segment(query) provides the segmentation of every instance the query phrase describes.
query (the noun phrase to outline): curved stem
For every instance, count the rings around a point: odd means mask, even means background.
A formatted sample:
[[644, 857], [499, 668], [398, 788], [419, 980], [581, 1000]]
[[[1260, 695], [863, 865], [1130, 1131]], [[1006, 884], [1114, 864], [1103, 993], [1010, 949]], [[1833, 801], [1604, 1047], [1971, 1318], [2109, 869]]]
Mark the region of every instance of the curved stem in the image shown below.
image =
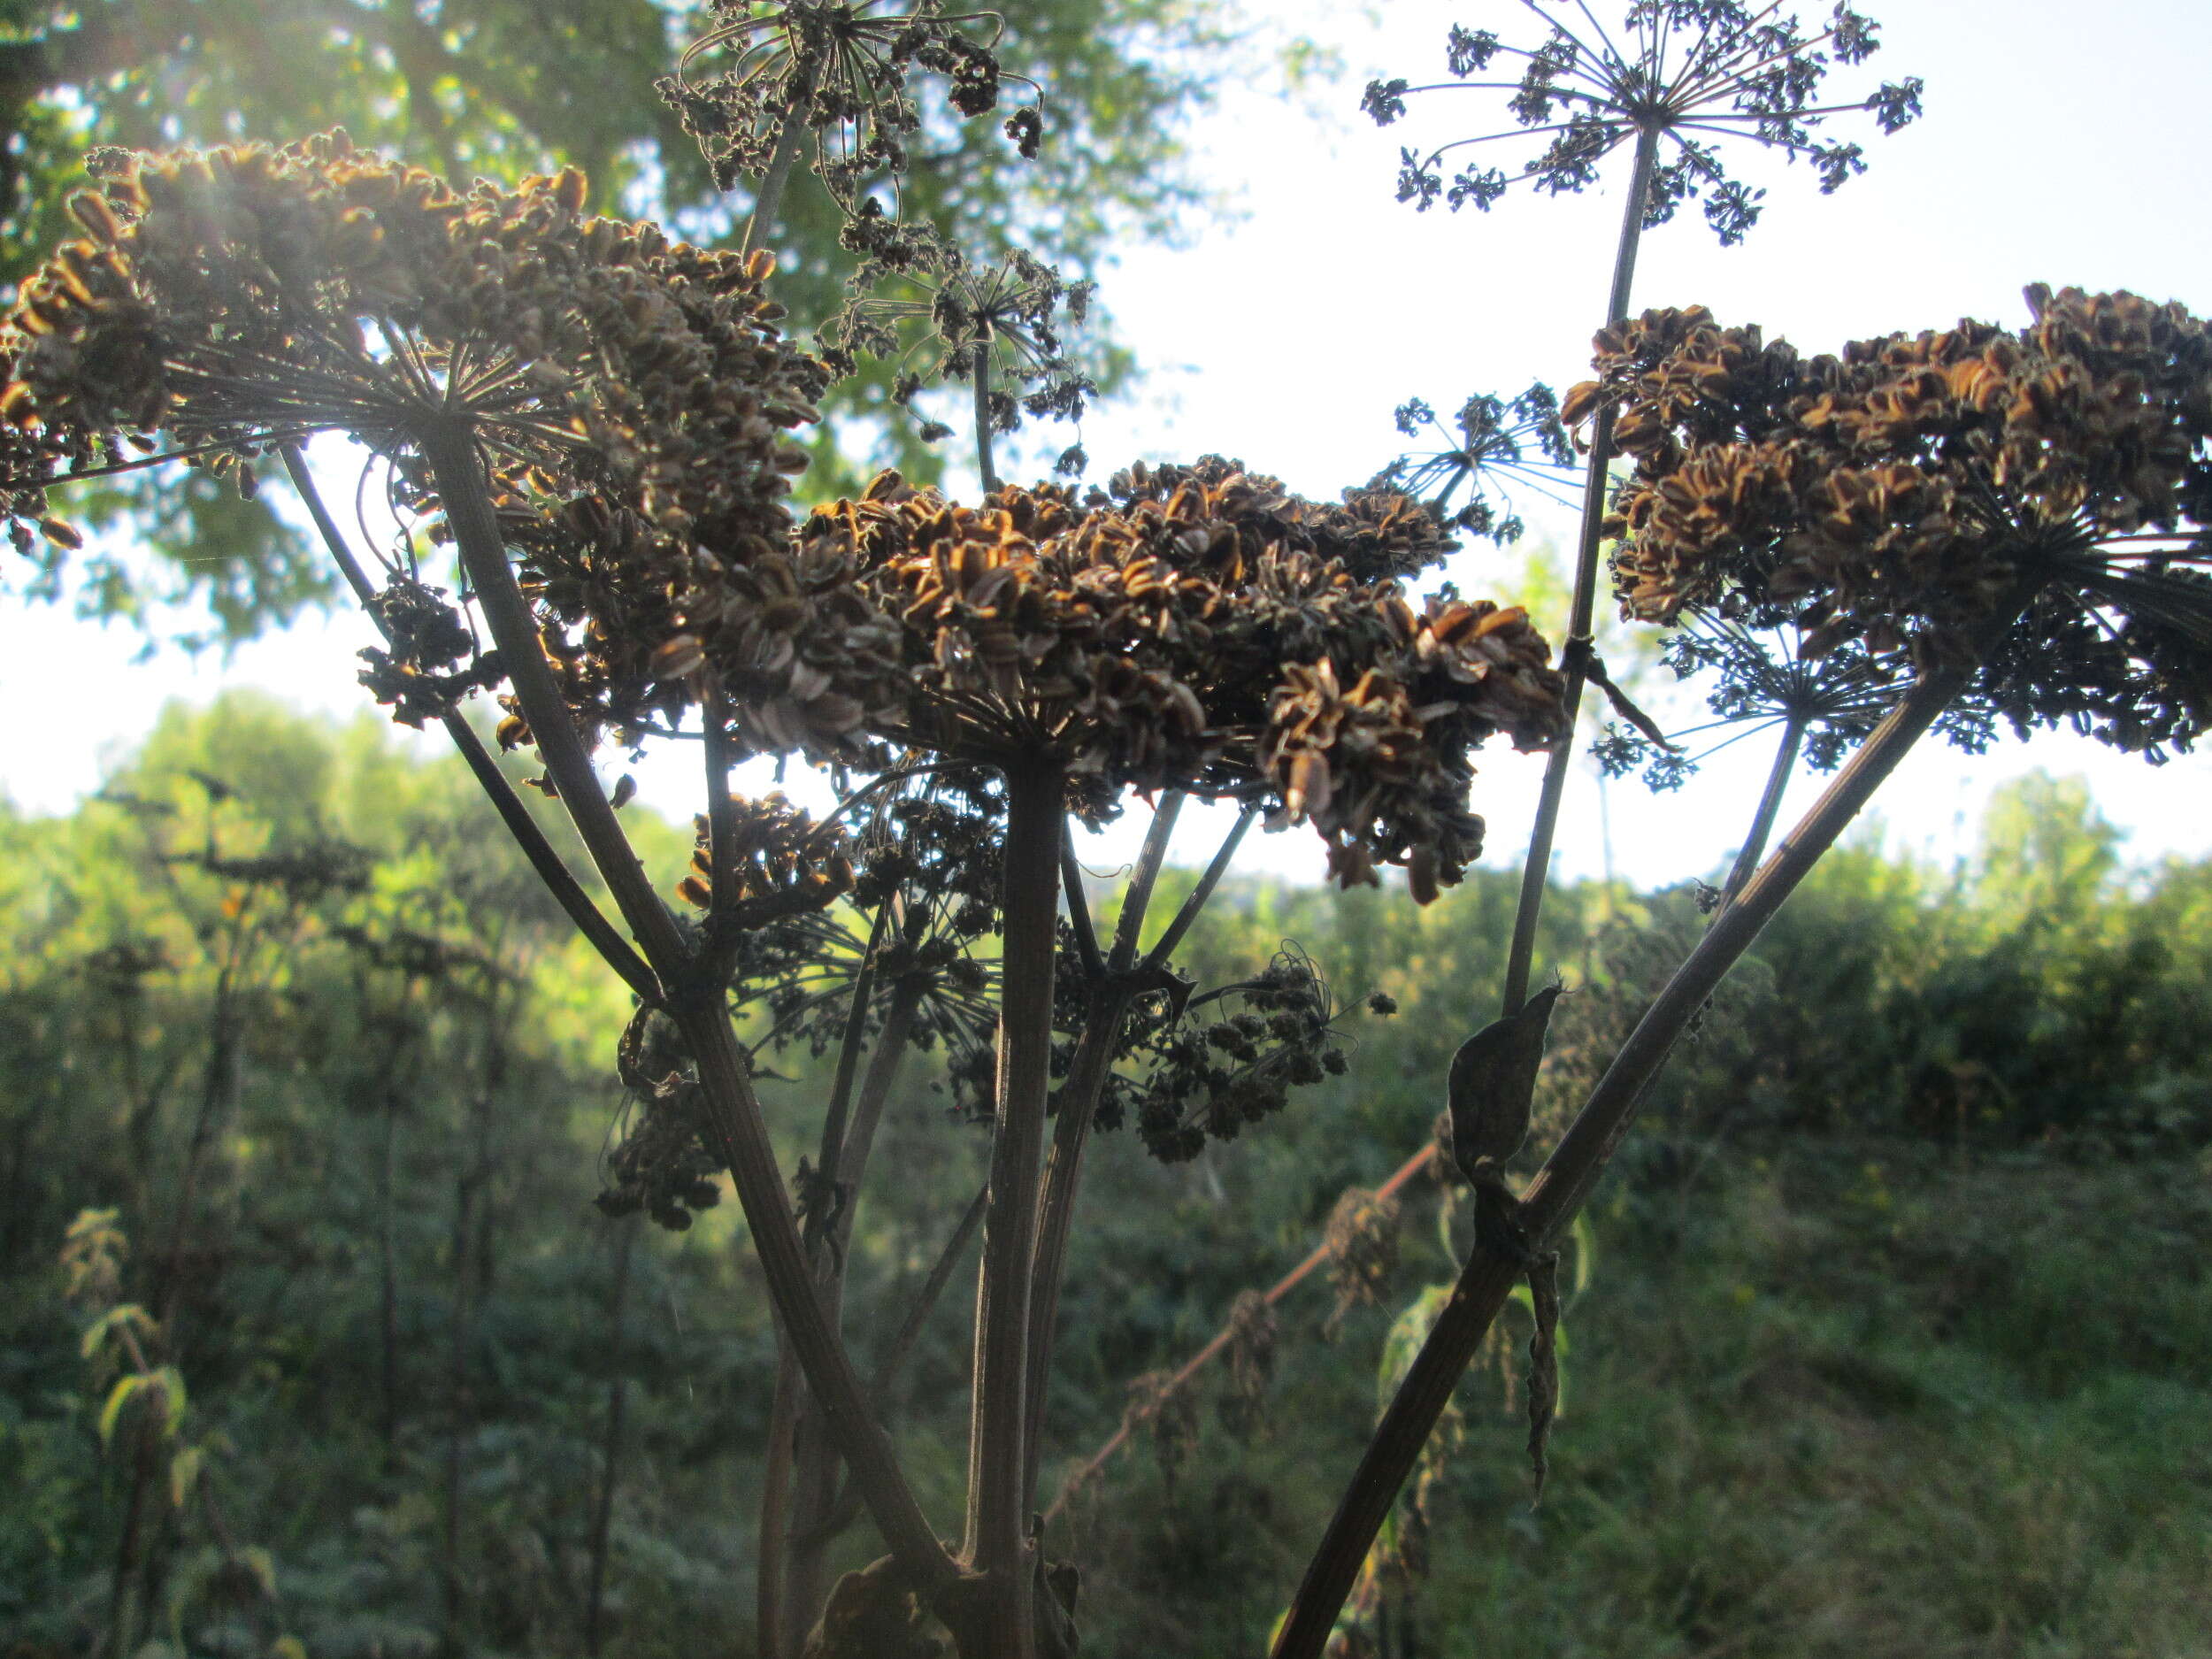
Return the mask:
[[[1728, 910], [1720, 914], [1647, 1010], [1529, 1187], [1517, 1214], [1533, 1249], [1540, 1251], [1573, 1219], [1625, 1133], [1645, 1090], [1692, 1019], [1783, 903], [1917, 740], [1972, 679], [1972, 668], [1945, 669], [1924, 676], [1863, 746]], [[1415, 1461], [1486, 1333], [1525, 1271], [1518, 1263], [1478, 1246], [1379, 1425], [1310, 1565], [1272, 1651], [1273, 1659], [1318, 1659], [1355, 1578]]]
[[1083, 872], [1075, 855], [1071, 830], [1064, 829], [1061, 854], [1062, 879], [1071, 925], [1086, 975], [1094, 981], [1105, 973], [1105, 964], [1100, 949], [1094, 920], [1082, 882]]
[[1023, 1484], [1031, 1273], [1050, 1064], [1060, 847], [1064, 817], [1063, 770], [1045, 762], [1007, 766], [1008, 809], [1003, 880], [1002, 967], [996, 1115], [979, 1294], [969, 1473], [968, 1554], [970, 1565], [985, 1576], [979, 1633], [992, 1659], [1030, 1659], [1034, 1652], [1032, 1578], [1025, 1565]]
[[1126, 972], [1137, 960], [1137, 948], [1152, 894], [1167, 853], [1177, 818], [1187, 796], [1181, 789], [1171, 789], [1164, 795], [1149, 825], [1119, 913], [1108, 960], [1110, 972]]
[[1801, 718], [1793, 715], [1786, 718], [1783, 735], [1746, 841], [1723, 887], [1723, 904], [1732, 902], [1738, 893], [1755, 872], [1778, 812], [1802, 742], [1804, 728]]
[[[1576, 572], [1564, 662], [1563, 732], [1550, 749], [1525, 867], [1505, 978], [1503, 1012], [1510, 1018], [1525, 1002], [1533, 961], [1537, 926], [1548, 879], [1554, 839], [1574, 749], [1575, 725], [1586, 678], [1578, 642], [1586, 644], [1591, 635], [1609, 468], [1612, 454], [1613, 417], [1608, 408], [1596, 419], [1586, 471]], [[1640, 134], [1618, 242], [1609, 303], [1608, 326], [1625, 319], [1646, 205], [1658, 150], [1659, 129], [1647, 127]]]

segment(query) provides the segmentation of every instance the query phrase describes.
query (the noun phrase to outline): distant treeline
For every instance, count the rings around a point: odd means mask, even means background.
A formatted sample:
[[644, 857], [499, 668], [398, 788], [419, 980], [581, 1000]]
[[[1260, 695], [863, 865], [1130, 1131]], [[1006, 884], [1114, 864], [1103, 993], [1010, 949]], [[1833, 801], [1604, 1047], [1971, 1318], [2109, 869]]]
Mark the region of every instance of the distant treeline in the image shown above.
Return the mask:
[[[64, 818], [0, 811], [0, 1629], [27, 1655], [78, 1651], [122, 1628], [188, 1652], [260, 1652], [293, 1632], [316, 1654], [584, 1650], [592, 1631], [620, 1631], [624, 1654], [692, 1652], [687, 1632], [741, 1627], [748, 1503], [775, 1362], [764, 1299], [729, 1240], [733, 1205], [681, 1236], [602, 1217], [591, 1204], [621, 1099], [611, 1061], [629, 1001], [581, 951], [457, 768], [406, 759], [372, 722], [336, 730], [240, 696], [198, 713], [173, 709], [102, 793]], [[1893, 1134], [2131, 1156], [2212, 1140], [2212, 864], [2130, 870], [2080, 785], [2032, 777], [2001, 795], [1975, 858], [1939, 871], [1859, 850], [1835, 855], [1785, 913], [1655, 1092], [1643, 1156], [1695, 1158], [1730, 1136]], [[1055, 1407], [1055, 1443], [1071, 1456], [1114, 1427], [1129, 1378], [1189, 1349], [1245, 1288], [1310, 1249], [1340, 1192], [1387, 1174], [1428, 1134], [1449, 1052], [1494, 1002], [1512, 879], [1483, 872], [1425, 910], [1395, 890], [1341, 895], [1270, 882], [1228, 886], [1188, 952], [1204, 983], [1233, 979], [1294, 939], [1323, 966], [1355, 1045], [1349, 1069], [1240, 1141], [1167, 1171], [1109, 1138], [1089, 1202], [1102, 1219], [1071, 1275], [1068, 1393]], [[1555, 1124], [1702, 919], [1695, 887], [1646, 895], [1583, 883], [1557, 895], [1543, 959], [1570, 964], [1543, 1097]], [[853, 1246], [856, 1299], [904, 1295], [927, 1270], [980, 1178], [983, 1144], [919, 1075], [886, 1130], [896, 1183], [870, 1202]], [[966, 1363], [958, 1295], [927, 1333], [895, 1411], [904, 1434], [942, 1431], [933, 1503], [956, 1508], [960, 1425], [937, 1422]], [[803, 1054], [767, 1058], [770, 1110], [819, 1083]], [[672, 892], [691, 836], [645, 835]], [[1345, 1356], [1352, 1387], [1371, 1387], [1372, 1354]]]

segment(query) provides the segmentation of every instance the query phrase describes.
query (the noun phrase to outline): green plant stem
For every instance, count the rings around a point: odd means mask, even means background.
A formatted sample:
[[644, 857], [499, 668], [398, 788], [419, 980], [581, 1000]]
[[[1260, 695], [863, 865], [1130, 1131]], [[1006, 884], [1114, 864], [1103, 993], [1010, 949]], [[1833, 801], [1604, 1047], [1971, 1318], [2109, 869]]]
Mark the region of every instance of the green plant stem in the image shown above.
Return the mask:
[[[584, 891], [518, 796], [465, 717], [455, 710], [441, 718], [453, 743], [538, 877], [586, 939], [633, 991], [645, 1000], [657, 1002], [661, 990], [651, 971]], [[369, 605], [378, 592], [345, 541], [316, 487], [296, 444], [286, 444], [280, 451], [284, 465], [326, 547], [357, 599], [388, 641], [388, 632]]]
[[933, 1588], [957, 1571], [924, 1516], [863, 1395], [848, 1356], [824, 1316], [743, 1053], [732, 1030], [723, 987], [694, 974], [676, 924], [653, 892], [597, 781], [540, 643], [534, 621], [507, 562], [473, 446], [465, 426], [431, 428], [420, 440], [467, 570], [536, 741], [566, 808], [661, 983], [671, 988], [665, 1002], [686, 1040], [697, 1071], [710, 1147], [730, 1171], [776, 1308], [787, 1329], [803, 1371], [895, 1558], [918, 1586]]
[[1001, 487], [993, 459], [991, 406], [991, 342], [987, 335], [978, 342], [973, 348], [972, 370], [975, 433], [977, 445], [979, 474], [982, 491], [987, 495]]
[[818, 69], [811, 69], [803, 75], [781, 120], [767, 170], [763, 176], [740, 243], [740, 251], [748, 252], [761, 245], [775, 227], [788, 179], [807, 132]]
[[1723, 904], [1730, 903], [1758, 869], [1802, 745], [1804, 722], [1794, 715], [1786, 718], [1783, 736], [1743, 846], [1723, 887]]
[[1177, 819], [1187, 797], [1186, 791], [1172, 788], [1164, 794], [1150, 822], [1121, 908], [1106, 964], [1110, 973], [1125, 973], [1135, 964], [1141, 931], [1159, 873], [1164, 866]]
[[[1914, 744], [1970, 682], [1972, 667], [1943, 669], [1924, 675], [1856, 753], [1727, 910], [1720, 914], [1641, 1018], [1521, 1201], [1519, 1218], [1533, 1249], [1540, 1252], [1571, 1222], [1626, 1131], [1643, 1093], [1685, 1030], [1731, 968]], [[1273, 1659], [1318, 1659], [1351, 1586], [1400, 1490], [1481, 1340], [1523, 1275], [1521, 1264], [1478, 1246], [1386, 1410], [1308, 1569], [1272, 1651]]]
[[1034, 1652], [1032, 1578], [1025, 1565], [1023, 1486], [1031, 1280], [1051, 1053], [1059, 853], [1064, 819], [1063, 769], [1056, 762], [1034, 761], [1006, 766], [1008, 808], [1003, 878], [1001, 1011], [995, 1131], [978, 1301], [969, 1474], [967, 1563], [983, 1576], [978, 1632], [989, 1659], [1031, 1659]]
[[[1537, 928], [1549, 874], [1553, 845], [1574, 750], [1576, 721], [1586, 678], [1578, 646], [1586, 649], [1591, 639], [1609, 470], [1612, 454], [1613, 416], [1609, 407], [1596, 417], [1588, 461], [1564, 664], [1563, 729], [1549, 752], [1524, 872], [1507, 965], [1502, 1006], [1506, 1018], [1516, 1014], [1525, 1001], [1532, 967]], [[1626, 318], [1647, 201], [1658, 152], [1659, 129], [1650, 127], [1640, 134], [1616, 256], [1608, 311], [1609, 326]]]

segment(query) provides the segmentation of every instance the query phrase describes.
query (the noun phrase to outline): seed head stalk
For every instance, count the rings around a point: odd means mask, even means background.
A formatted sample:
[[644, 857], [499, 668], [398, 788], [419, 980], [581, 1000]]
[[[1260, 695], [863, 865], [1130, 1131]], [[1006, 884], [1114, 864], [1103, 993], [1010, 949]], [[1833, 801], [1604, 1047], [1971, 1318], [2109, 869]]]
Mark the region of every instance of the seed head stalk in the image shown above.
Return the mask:
[[1783, 735], [1744, 844], [1726, 879], [1723, 890], [1723, 903], [1732, 902], [1757, 870], [1802, 745], [1805, 723], [1794, 714], [1785, 720]]
[[818, 71], [809, 68], [795, 88], [781, 121], [768, 167], [763, 175], [741, 244], [741, 251], [749, 252], [764, 243], [775, 229], [783, 194], [810, 126], [809, 119]]
[[1064, 830], [1064, 773], [1056, 763], [1033, 762], [1008, 765], [1001, 1007], [995, 1125], [977, 1306], [967, 1527], [967, 1564], [983, 1577], [979, 1632], [993, 1659], [1031, 1659], [1034, 1653], [1033, 1579], [1025, 1563], [1024, 1486], [1031, 1278], [1050, 1068], [1060, 851]]
[[991, 376], [992, 338], [987, 330], [973, 346], [972, 368], [973, 411], [979, 474], [982, 491], [987, 494], [1000, 488], [1001, 480], [995, 468], [992, 441]]
[[[1574, 749], [1575, 723], [1586, 679], [1584, 657], [1591, 641], [1609, 463], [1612, 457], [1613, 416], [1609, 407], [1596, 417], [1587, 466], [1575, 578], [1564, 660], [1563, 730], [1550, 749], [1524, 872], [1506, 972], [1502, 1003], [1505, 1017], [1516, 1015], [1526, 999], [1532, 966], [1537, 928], [1548, 879], [1555, 836]], [[1648, 124], [1640, 131], [1616, 256], [1607, 318], [1608, 326], [1624, 321], [1662, 128]]]

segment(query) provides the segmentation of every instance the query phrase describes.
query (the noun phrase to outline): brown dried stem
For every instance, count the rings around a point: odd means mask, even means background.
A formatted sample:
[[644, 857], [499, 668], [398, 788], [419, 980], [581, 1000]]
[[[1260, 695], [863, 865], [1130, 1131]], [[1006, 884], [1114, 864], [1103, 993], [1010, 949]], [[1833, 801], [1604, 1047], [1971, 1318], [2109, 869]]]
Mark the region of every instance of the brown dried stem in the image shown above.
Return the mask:
[[1778, 815], [1803, 741], [1804, 722], [1794, 715], [1786, 718], [1783, 735], [1744, 844], [1725, 880], [1723, 890], [1723, 903], [1732, 902], [1757, 869]]
[[[1064, 1509], [1071, 1495], [1102, 1469], [1131, 1439], [1132, 1425], [1126, 1419], [1110, 1438], [1065, 1480], [1043, 1517], [1048, 1525]], [[1235, 1325], [1228, 1324], [1169, 1378], [1160, 1392], [1163, 1398], [1188, 1384], [1203, 1368], [1230, 1347], [1235, 1336]], [[1324, 1241], [1262, 1294], [1262, 1302], [1271, 1309], [1332, 1259], [1332, 1247]], [[1439, 1148], [1432, 1138], [1400, 1166], [1371, 1195], [1377, 1202], [1389, 1200], [1431, 1164]]]
[[459, 423], [427, 429], [419, 438], [474, 593], [493, 633], [534, 742], [562, 802], [654, 975], [665, 987], [681, 977], [689, 952], [675, 922], [650, 885], [599, 783], [583, 741], [546, 660], [536, 622], [508, 562], [470, 428]]

